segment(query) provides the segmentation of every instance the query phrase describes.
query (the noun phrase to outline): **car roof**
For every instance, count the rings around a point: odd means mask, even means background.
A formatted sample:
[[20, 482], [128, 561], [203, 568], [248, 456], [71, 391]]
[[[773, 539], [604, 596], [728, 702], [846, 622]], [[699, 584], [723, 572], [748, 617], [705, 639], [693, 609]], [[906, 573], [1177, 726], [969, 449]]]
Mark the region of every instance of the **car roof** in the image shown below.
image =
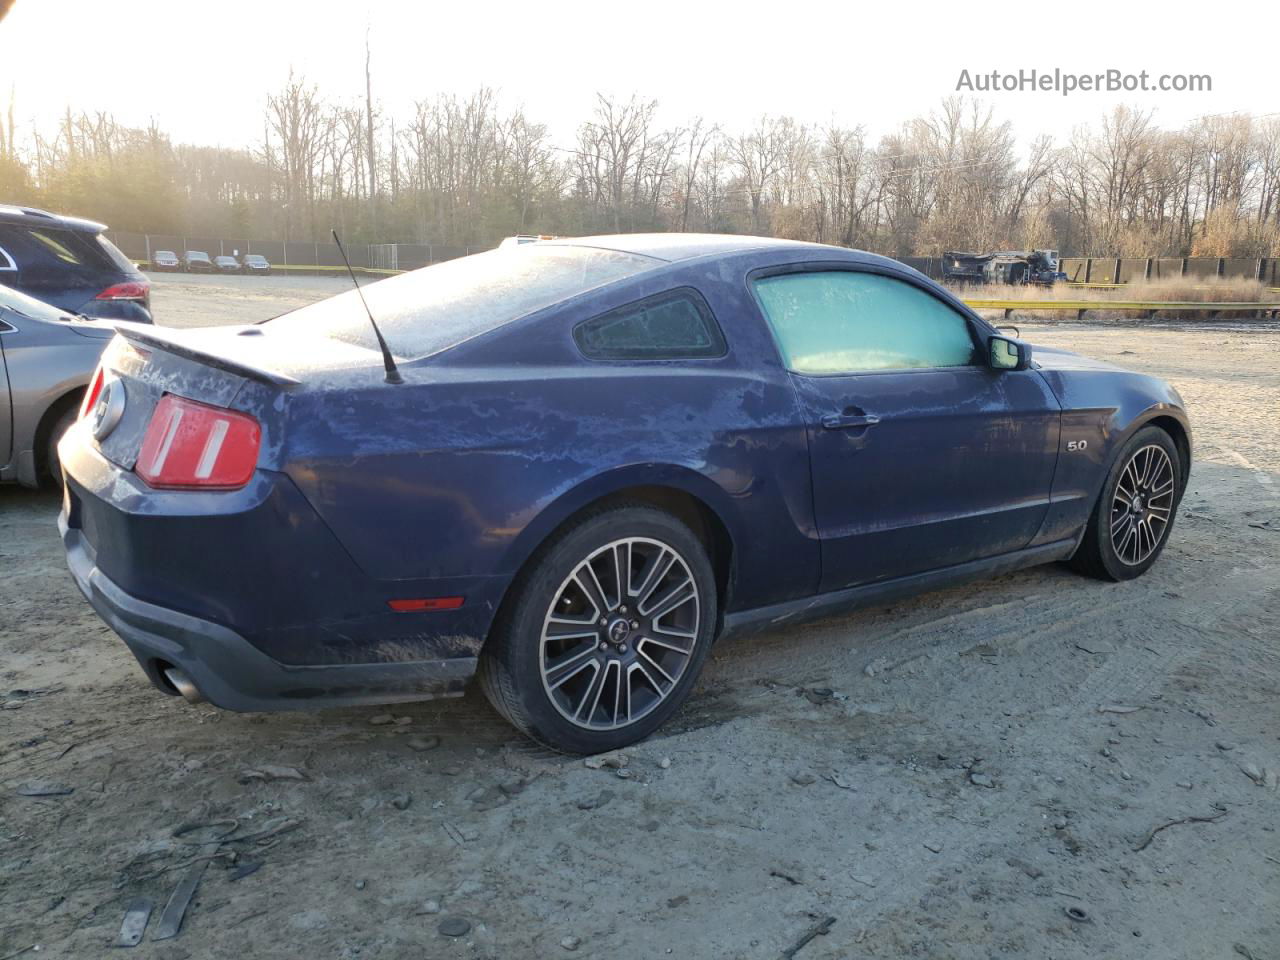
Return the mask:
[[818, 259], [839, 259], [865, 263], [890, 264], [902, 268], [900, 262], [863, 251], [819, 243], [745, 235], [680, 233], [642, 233], [593, 236], [540, 241], [540, 245], [584, 246], [642, 255], [669, 262], [675, 262], [703, 257], [724, 256], [754, 252], [776, 251], [780, 253], [810, 252]]
[[55, 227], [94, 233], [100, 233], [107, 229], [106, 225], [92, 220], [55, 214], [37, 208], [0, 204], [0, 222], [35, 227]]

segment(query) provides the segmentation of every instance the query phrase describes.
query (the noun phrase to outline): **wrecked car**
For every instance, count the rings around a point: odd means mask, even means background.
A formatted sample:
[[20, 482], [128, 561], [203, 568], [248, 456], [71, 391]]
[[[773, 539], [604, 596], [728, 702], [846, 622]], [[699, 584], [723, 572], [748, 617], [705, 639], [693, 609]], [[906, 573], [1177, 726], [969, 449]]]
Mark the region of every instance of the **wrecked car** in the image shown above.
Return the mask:
[[380, 703], [460, 694], [473, 676], [496, 708], [523, 732], [559, 750], [591, 754], [637, 741], [660, 727], [686, 700], [715, 638], [738, 631], [783, 628], [811, 617], [1033, 565], [1066, 560], [1083, 573], [1118, 582], [1143, 574], [1164, 549], [1191, 464], [1190, 426], [1180, 396], [1162, 380], [1004, 336], [923, 274], [883, 257], [834, 247], [761, 238], [669, 234], [553, 240], [468, 256], [381, 281], [256, 325], [188, 330], [123, 329], [104, 354], [77, 420], [59, 446], [66, 484], [60, 527], [74, 580], [160, 690], [241, 712]]

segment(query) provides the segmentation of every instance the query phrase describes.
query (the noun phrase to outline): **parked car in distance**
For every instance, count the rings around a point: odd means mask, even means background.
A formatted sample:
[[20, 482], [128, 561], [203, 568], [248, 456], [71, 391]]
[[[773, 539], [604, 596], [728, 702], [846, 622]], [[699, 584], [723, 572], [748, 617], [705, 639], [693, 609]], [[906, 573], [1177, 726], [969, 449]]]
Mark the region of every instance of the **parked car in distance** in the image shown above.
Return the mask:
[[166, 250], [157, 250], [152, 252], [150, 264], [152, 270], [160, 272], [178, 272], [182, 270], [182, 265], [175, 252]]
[[228, 255], [219, 255], [212, 260], [218, 273], [238, 273], [242, 272], [240, 263], [235, 257]]
[[257, 254], [245, 254], [242, 259], [242, 264], [243, 272], [247, 274], [255, 274], [270, 275], [272, 270], [271, 265], [264, 256]]
[[0, 284], [0, 482], [15, 482], [34, 487], [46, 476], [60, 477], [55, 444], [78, 414], [80, 400], [105, 346], [115, 334], [114, 321], [93, 321], [58, 308]]
[[104, 234], [104, 224], [78, 218], [57, 215], [33, 208], [0, 205], [0, 283], [73, 314], [150, 323], [150, 281]]
[[60, 527], [74, 580], [161, 690], [237, 710], [289, 709], [458, 695], [474, 673], [497, 710], [531, 737], [562, 751], [590, 753], [621, 747], [655, 731], [686, 699], [717, 634], [766, 628], [1037, 564], [1069, 560], [1078, 571], [1117, 582], [1144, 574], [1165, 547], [1191, 464], [1190, 426], [1178, 391], [1157, 378], [1003, 335], [936, 282], [894, 260], [843, 248], [764, 238], [662, 234], [549, 241], [469, 256], [377, 282], [349, 292], [253, 326], [184, 330], [125, 329], [107, 350], [80, 419], [59, 446], [67, 485]]
[[183, 254], [183, 271], [191, 273], [213, 273], [215, 268], [207, 252], [189, 250]]

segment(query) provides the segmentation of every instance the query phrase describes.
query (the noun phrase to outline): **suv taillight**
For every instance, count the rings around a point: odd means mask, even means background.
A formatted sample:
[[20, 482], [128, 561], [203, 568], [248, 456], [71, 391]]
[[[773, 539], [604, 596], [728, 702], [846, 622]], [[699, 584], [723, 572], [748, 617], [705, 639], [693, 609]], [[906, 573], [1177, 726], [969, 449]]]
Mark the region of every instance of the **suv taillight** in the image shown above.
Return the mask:
[[94, 298], [98, 300], [133, 300], [144, 301], [148, 300], [150, 284], [142, 281], [129, 281], [116, 284], [104, 290]]
[[151, 487], [169, 489], [234, 489], [244, 486], [251, 478], [256, 467], [261, 437], [260, 425], [253, 417], [246, 414], [166, 394], [157, 405], [144, 437], [135, 468], [137, 474]]
[[79, 413], [79, 418], [84, 418], [92, 411], [98, 400], [104, 385], [105, 375], [103, 367], [99, 363], [89, 386], [85, 393]]

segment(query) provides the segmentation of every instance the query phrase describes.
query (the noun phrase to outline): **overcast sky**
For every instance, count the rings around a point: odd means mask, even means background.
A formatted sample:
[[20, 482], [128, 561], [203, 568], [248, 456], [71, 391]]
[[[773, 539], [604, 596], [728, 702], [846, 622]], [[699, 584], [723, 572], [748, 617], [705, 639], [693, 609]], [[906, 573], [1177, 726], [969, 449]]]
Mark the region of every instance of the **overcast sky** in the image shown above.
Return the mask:
[[677, 125], [698, 113], [732, 131], [764, 113], [791, 115], [803, 121], [863, 124], [875, 139], [954, 93], [961, 71], [1016, 73], [1019, 69], [1090, 74], [1107, 70], [1212, 75], [1212, 93], [1015, 92], [984, 95], [1025, 141], [1042, 132], [1062, 139], [1079, 123], [1095, 121], [1118, 102], [1156, 109], [1157, 122], [1170, 128], [1202, 114], [1280, 112], [1274, 9], [1270, 3], [1233, 3], [1185, 10], [1116, 3], [855, 3], [650, 2], [635, 4], [551, 0], [333, 3], [310, 0], [215, 0], [205, 3], [117, 0], [18, 0], [0, 29], [0, 100], [14, 84], [19, 125], [51, 128], [64, 108], [109, 111], [126, 124], [143, 125], [152, 117], [179, 142], [241, 146], [260, 140], [265, 97], [284, 82], [291, 66], [335, 99], [363, 97], [364, 32], [370, 30], [376, 96], [392, 115], [405, 116], [415, 99], [488, 85], [566, 142], [590, 111], [595, 90], [625, 95], [634, 91], [659, 100], [663, 122]]

